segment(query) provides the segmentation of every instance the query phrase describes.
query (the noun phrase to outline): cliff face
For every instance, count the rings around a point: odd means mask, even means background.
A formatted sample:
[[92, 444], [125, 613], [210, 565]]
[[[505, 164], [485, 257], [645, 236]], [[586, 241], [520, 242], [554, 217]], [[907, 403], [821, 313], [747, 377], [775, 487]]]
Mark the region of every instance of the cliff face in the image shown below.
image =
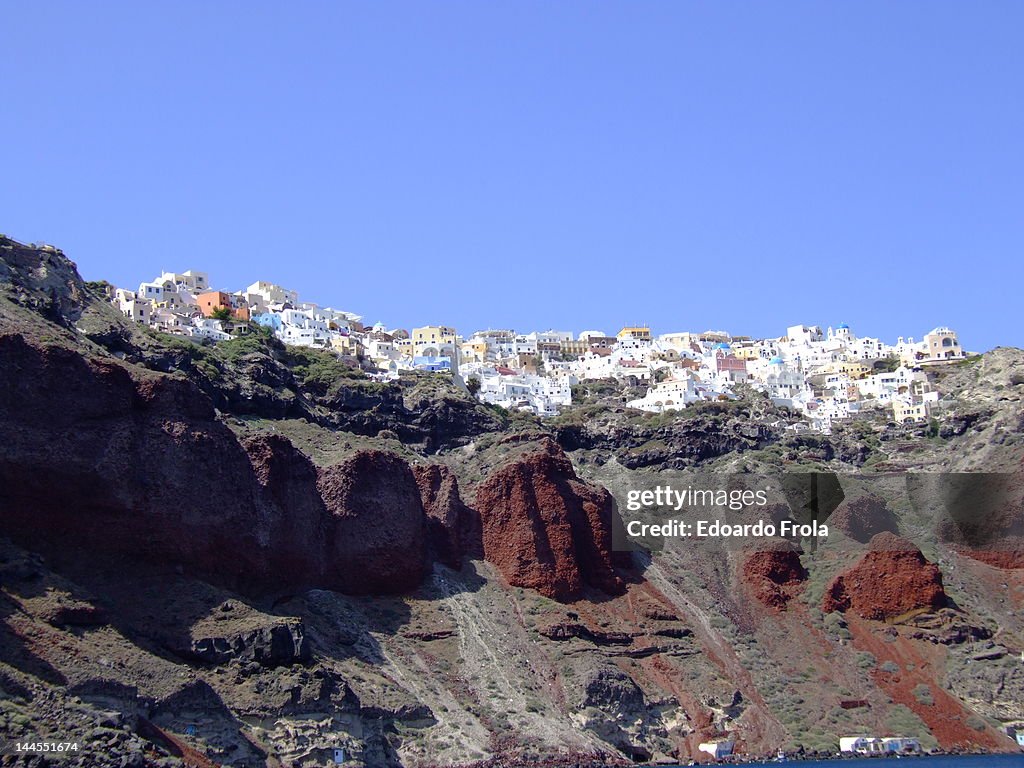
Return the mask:
[[6, 287], [5, 293], [12, 303], [33, 311], [50, 321], [66, 327], [81, 318], [83, 310], [90, 298], [74, 264], [56, 249], [27, 246], [0, 236], [0, 284]]
[[[427, 569], [427, 535], [441, 560], [456, 567], [464, 555], [479, 552], [474, 512], [462, 503], [454, 475], [447, 468], [428, 466], [413, 471], [402, 458], [380, 451], [360, 451], [338, 465], [318, 470], [282, 436], [259, 436], [240, 442], [216, 416], [207, 399], [187, 380], [155, 374], [133, 375], [121, 364], [91, 360], [61, 347], [32, 346], [21, 335], [0, 336], [0, 414], [9, 436], [0, 450], [0, 469], [6, 529], [17, 538], [37, 537], [41, 522], [51, 532], [48, 545], [151, 559], [196, 570], [238, 588], [315, 586], [355, 593], [394, 592], [415, 588]], [[551, 443], [545, 450], [493, 474], [478, 491], [477, 507], [483, 510], [482, 551], [514, 583], [563, 600], [578, 597], [585, 584], [614, 593], [622, 590], [612, 564], [611, 537], [613, 514], [611, 495], [578, 480], [567, 457]]]
[[339, 584], [341, 591], [366, 594], [409, 590], [419, 584], [426, 570], [426, 533], [425, 518], [416, 481], [408, 464], [397, 456], [379, 451], [360, 451], [349, 460], [321, 471], [318, 487], [332, 518], [332, 526], [328, 533], [327, 556], [330, 563], [328, 583]]
[[329, 560], [325, 545], [329, 538], [332, 525], [324, 500], [317, 487], [318, 471], [311, 461], [285, 438], [275, 434], [264, 434], [245, 438], [241, 443], [248, 457], [257, 487], [257, 495], [265, 512], [260, 516], [266, 525], [260, 537], [265, 547], [273, 543], [275, 571], [295, 583], [315, 584], [319, 576], [327, 572]]
[[260, 506], [248, 458], [228, 429], [215, 419], [213, 410], [189, 383], [179, 378], [143, 376], [135, 379], [117, 362], [91, 360], [59, 346], [32, 346], [20, 335], [0, 336], [0, 417], [5, 425], [5, 439], [0, 447], [0, 478], [5, 530], [14, 537], [37, 538], [40, 544], [60, 549], [156, 558], [168, 563], [193, 565], [199, 572], [223, 575], [229, 582], [270, 573], [262, 533], [253, 511]]
[[449, 467], [439, 464], [420, 464], [414, 466], [413, 470], [419, 490], [422, 504], [427, 517], [427, 534], [432, 553], [440, 561], [453, 568], [458, 568], [464, 557], [483, 557], [479, 513], [462, 502], [457, 478]]
[[513, 462], [491, 474], [477, 490], [476, 505], [481, 514], [484, 554], [513, 586], [528, 587], [556, 600], [569, 601], [579, 598], [587, 585], [611, 594], [622, 593], [622, 583], [614, 568], [616, 561], [625, 565], [624, 559], [613, 554], [612, 539], [615, 516], [611, 495], [605, 490], [591, 486], [579, 480], [569, 460], [557, 445], [549, 441], [539, 450]]
[[601, 450], [614, 455], [619, 463], [631, 469], [650, 467], [682, 469], [737, 452], [756, 450], [778, 441], [783, 433], [779, 425], [787, 416], [765, 399], [756, 403], [708, 402], [692, 409], [690, 418], [661, 426], [651, 426], [626, 414], [618, 406], [596, 413], [588, 412], [588, 418], [582, 419], [573, 411], [556, 418], [555, 437], [565, 450]]
[[320, 472], [283, 437], [266, 436], [240, 443], [191, 383], [176, 377], [153, 374], [133, 375], [119, 363], [90, 360], [62, 347], [32, 346], [19, 335], [0, 336], [0, 414], [7, 438], [0, 449], [2, 523], [7, 534], [57, 553], [81, 551], [179, 566], [239, 589], [321, 587], [354, 592], [396, 592], [415, 587], [426, 568], [424, 518], [417, 487], [408, 465], [398, 457], [375, 451], [361, 451], [342, 464]]

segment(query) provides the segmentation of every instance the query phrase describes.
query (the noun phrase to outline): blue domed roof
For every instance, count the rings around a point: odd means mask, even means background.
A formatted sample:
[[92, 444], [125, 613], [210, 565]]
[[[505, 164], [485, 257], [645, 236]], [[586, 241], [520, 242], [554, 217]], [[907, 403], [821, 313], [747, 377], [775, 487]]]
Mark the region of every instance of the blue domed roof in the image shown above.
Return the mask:
[[776, 356], [770, 359], [769, 363], [775, 365], [780, 365], [784, 364], [783, 358]]
[[725, 342], [720, 342], [714, 345], [714, 349], [731, 349], [731, 345]]
[[850, 326], [846, 323], [842, 323], [838, 325], [838, 329], [841, 330], [849, 330]]

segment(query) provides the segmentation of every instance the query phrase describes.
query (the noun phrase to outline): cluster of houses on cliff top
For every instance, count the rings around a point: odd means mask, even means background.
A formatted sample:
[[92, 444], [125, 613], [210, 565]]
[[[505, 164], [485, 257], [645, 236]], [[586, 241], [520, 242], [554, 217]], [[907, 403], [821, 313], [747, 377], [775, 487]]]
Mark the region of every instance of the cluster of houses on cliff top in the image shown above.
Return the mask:
[[805, 428], [829, 433], [834, 421], [850, 418], [865, 410], [885, 408], [896, 422], [928, 420], [937, 397], [922, 369], [966, 357], [955, 331], [937, 327], [920, 340], [900, 337], [895, 344], [857, 335], [845, 323], [825, 330], [817, 326], [794, 325], [778, 338], [753, 339], [720, 331], [664, 333], [655, 337], [647, 326], [625, 326], [612, 336], [600, 331], [554, 331], [519, 333], [509, 329], [478, 331], [465, 338], [450, 326], [436, 325], [405, 330], [363, 325], [361, 315], [300, 301], [297, 292], [262, 280], [234, 293], [212, 288], [208, 274], [191, 270], [181, 273], [166, 272], [134, 289], [109, 288], [110, 301], [126, 316], [162, 331], [217, 342], [264, 327], [286, 344], [321, 348], [374, 364], [381, 378], [394, 378], [403, 370], [446, 372], [467, 383], [486, 402], [550, 417], [572, 402], [572, 385], [589, 380], [608, 379], [647, 390], [628, 406], [651, 412], [673, 411], [703, 400], [734, 398], [735, 387], [743, 384], [767, 393], [776, 404], [792, 408], [806, 416]]

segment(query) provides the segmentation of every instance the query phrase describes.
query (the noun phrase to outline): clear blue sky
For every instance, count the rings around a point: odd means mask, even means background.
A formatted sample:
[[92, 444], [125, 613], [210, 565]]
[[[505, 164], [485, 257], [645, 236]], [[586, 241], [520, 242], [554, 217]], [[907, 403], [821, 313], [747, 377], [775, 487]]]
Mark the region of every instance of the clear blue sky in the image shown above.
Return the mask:
[[260, 278], [295, 287], [303, 298], [355, 311], [392, 325], [453, 324], [466, 333], [480, 327], [606, 329], [645, 320], [658, 331], [713, 328], [777, 336], [791, 323], [848, 324], [863, 335], [920, 335], [939, 323], [956, 327], [968, 348], [1024, 344], [1019, 305], [1024, 278], [1024, 2], [446, 2], [6, 2], [1, 7], [0, 85], [2, 89], [0, 230], [21, 240], [53, 242], [77, 262], [84, 276], [133, 287], [163, 269], [206, 268], [217, 285], [233, 290]]

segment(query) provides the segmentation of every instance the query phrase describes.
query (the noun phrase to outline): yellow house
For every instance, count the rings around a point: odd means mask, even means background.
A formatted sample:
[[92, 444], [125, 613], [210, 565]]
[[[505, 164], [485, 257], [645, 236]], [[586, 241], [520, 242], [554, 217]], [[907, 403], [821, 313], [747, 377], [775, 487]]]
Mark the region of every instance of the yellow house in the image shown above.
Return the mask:
[[414, 356], [435, 356], [443, 354], [442, 348], [447, 346], [449, 350], [457, 344], [456, 332], [454, 328], [446, 326], [427, 326], [413, 329], [411, 339]]
[[909, 402], [899, 399], [893, 399], [893, 405], [894, 419], [897, 423], [918, 422], [927, 420], [931, 413], [930, 404], [928, 401], [918, 402]]
[[411, 338], [398, 338], [396, 337], [393, 342], [393, 348], [397, 351], [404, 357], [413, 357], [413, 343]]
[[617, 333], [617, 338], [621, 339], [628, 336], [636, 339], [649, 341], [652, 339], [650, 328], [646, 326], [628, 326], [623, 328]]
[[330, 339], [330, 344], [331, 348], [340, 353], [346, 355], [358, 356], [364, 353], [364, 349], [363, 345], [357, 338], [352, 336], [332, 335]]
[[487, 357], [487, 342], [480, 340], [476, 341], [468, 341], [461, 344], [461, 354], [464, 362], [469, 361], [481, 363], [485, 361]]
[[957, 359], [965, 357], [965, 353], [961, 347], [956, 333], [947, 327], [940, 327], [934, 329], [924, 337], [925, 355], [926, 360], [936, 360]]
[[732, 353], [737, 359], [749, 361], [759, 359], [760, 355], [759, 349], [753, 346], [741, 347], [732, 346]]
[[852, 380], [862, 379], [867, 377], [872, 371], [872, 367], [861, 361], [839, 361], [829, 364], [824, 370], [824, 372], [845, 374]]

